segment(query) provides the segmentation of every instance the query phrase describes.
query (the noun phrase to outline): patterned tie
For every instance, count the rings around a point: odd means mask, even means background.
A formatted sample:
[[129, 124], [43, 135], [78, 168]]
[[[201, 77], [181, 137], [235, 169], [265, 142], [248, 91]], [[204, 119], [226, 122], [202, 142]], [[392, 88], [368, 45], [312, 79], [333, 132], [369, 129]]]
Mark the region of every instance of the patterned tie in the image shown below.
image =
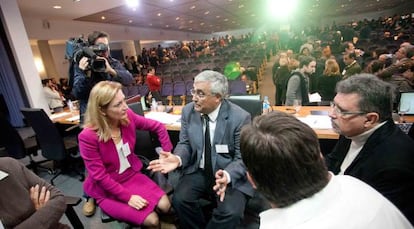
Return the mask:
[[213, 185], [213, 171], [212, 167], [211, 150], [210, 134], [209, 123], [209, 119], [208, 115], [204, 114], [203, 117], [205, 121], [206, 129], [205, 127], [204, 155], [204, 171], [206, 175], [209, 185]]

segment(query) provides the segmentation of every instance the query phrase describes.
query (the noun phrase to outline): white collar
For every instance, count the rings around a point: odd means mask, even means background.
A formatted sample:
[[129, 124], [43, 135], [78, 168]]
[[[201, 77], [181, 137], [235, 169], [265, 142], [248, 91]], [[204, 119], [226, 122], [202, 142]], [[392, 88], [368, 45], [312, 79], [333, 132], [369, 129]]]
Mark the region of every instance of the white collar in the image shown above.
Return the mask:
[[211, 122], [215, 122], [218, 116], [219, 111], [222, 103], [220, 101], [220, 103], [215, 110], [214, 110], [208, 114], [207, 114]]

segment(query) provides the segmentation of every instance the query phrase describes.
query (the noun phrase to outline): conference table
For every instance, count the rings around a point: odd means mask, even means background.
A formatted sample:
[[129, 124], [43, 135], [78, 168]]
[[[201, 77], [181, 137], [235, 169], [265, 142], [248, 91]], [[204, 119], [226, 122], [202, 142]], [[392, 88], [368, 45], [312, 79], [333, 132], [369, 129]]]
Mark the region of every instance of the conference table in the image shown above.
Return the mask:
[[[330, 109], [330, 106], [302, 106], [297, 114], [293, 107], [289, 106], [272, 106], [272, 108], [275, 112], [275, 110], [284, 112], [289, 113], [296, 116], [297, 118], [311, 126], [317, 135], [319, 139], [330, 139], [334, 140], [339, 138], [339, 135], [334, 131], [330, 125], [330, 120], [328, 116], [327, 116]], [[179, 132], [181, 127], [180, 121], [181, 113], [182, 106], [174, 106], [172, 113], [158, 112], [154, 112], [150, 111], [145, 113], [145, 116], [148, 118], [154, 119], [164, 123], [168, 131]], [[64, 124], [69, 125], [75, 125], [79, 124], [79, 111], [77, 110], [71, 112], [67, 110], [63, 112], [59, 113], [50, 115], [51, 120], [56, 123]], [[405, 116], [404, 118], [407, 123], [414, 123], [414, 116]]]

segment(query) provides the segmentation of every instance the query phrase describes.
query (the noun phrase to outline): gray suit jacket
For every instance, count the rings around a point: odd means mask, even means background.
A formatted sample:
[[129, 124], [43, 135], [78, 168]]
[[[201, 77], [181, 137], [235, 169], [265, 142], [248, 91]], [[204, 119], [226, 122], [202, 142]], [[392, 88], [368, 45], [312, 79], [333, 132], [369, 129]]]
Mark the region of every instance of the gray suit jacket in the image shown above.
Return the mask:
[[[246, 176], [246, 168], [241, 158], [240, 145], [240, 132], [243, 125], [251, 122], [251, 118], [250, 114], [238, 106], [232, 103], [227, 100], [223, 100], [218, 116], [212, 146], [212, 162], [214, 174], [218, 169], [223, 169], [229, 173], [231, 178], [231, 186], [252, 197], [254, 191]], [[186, 105], [182, 111], [180, 138], [173, 154], [180, 156], [182, 161], [183, 174], [190, 174], [198, 170], [203, 151], [204, 144], [203, 123], [200, 113], [194, 110], [194, 104], [193, 102]], [[229, 153], [216, 153], [216, 145], [227, 145]]]

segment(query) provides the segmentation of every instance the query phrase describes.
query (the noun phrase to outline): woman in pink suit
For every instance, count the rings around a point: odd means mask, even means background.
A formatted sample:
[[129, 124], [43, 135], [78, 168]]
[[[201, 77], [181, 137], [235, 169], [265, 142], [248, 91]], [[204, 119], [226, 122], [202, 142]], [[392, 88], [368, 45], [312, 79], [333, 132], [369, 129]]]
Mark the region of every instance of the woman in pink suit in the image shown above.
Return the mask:
[[88, 176], [84, 183], [84, 191], [91, 197], [95, 198], [99, 206], [108, 214], [114, 218], [135, 224], [158, 228], [159, 218], [154, 209], [163, 212], [169, 211], [171, 205], [167, 196], [151, 179], [141, 173], [142, 163], [134, 153], [137, 129], [155, 132], [158, 136], [163, 151], [170, 152], [173, 148], [166, 129], [163, 124], [135, 114], [127, 105], [119, 83], [110, 81], [102, 81], [94, 86], [89, 97], [85, 118], [84, 129], [79, 135], [79, 148], [87, 170]]

